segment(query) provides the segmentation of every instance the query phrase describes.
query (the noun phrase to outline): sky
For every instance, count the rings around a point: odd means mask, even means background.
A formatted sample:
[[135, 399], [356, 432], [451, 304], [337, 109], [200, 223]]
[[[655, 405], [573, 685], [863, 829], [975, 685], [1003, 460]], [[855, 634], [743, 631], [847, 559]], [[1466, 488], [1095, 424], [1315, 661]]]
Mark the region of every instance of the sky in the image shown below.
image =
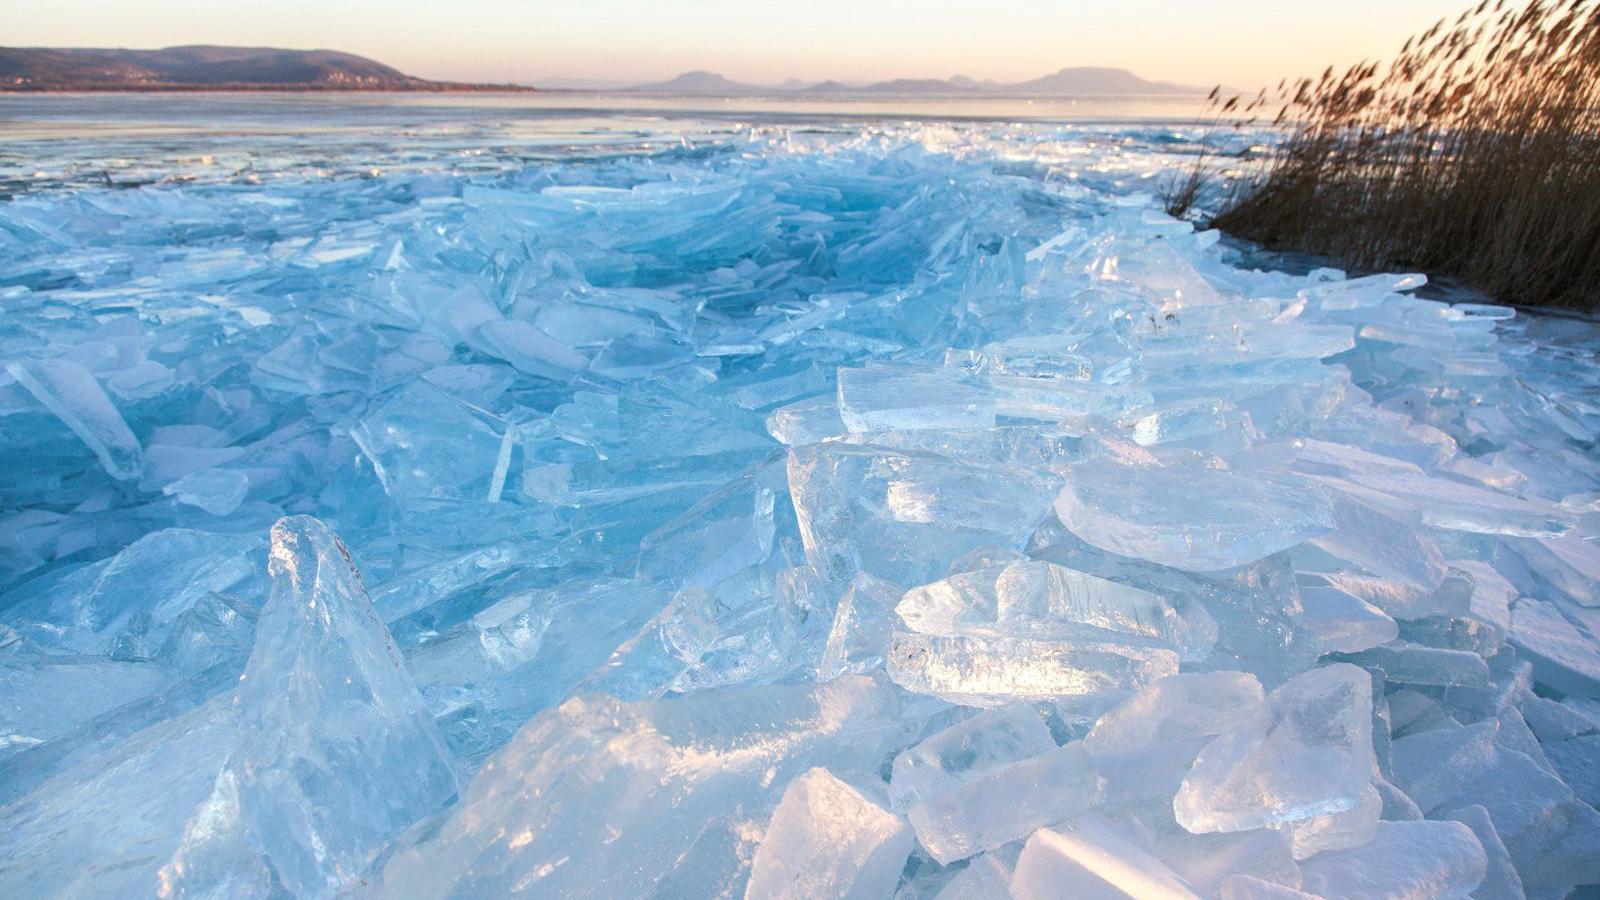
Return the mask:
[[197, 43], [337, 49], [369, 56], [426, 79], [537, 83], [568, 79], [630, 83], [662, 79], [696, 68], [759, 84], [799, 80], [966, 76], [1005, 81], [1027, 80], [1068, 66], [1125, 67], [1146, 78], [1199, 85], [1222, 83], [1244, 90], [1396, 53], [1406, 37], [1466, 8], [1472, 0], [854, 0], [244, 0], [49, 0], [9, 0], [0, 42], [12, 46], [157, 47]]

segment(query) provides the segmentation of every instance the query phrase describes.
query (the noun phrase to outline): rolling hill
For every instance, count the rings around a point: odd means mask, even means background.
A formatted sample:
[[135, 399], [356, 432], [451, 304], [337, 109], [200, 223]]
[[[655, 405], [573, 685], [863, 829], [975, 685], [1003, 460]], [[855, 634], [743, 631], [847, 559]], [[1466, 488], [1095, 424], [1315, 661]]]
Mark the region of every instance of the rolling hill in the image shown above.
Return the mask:
[[471, 85], [420, 79], [365, 57], [335, 51], [211, 46], [184, 46], [153, 50], [105, 49], [0, 48], [0, 91], [101, 91], [272, 90], [371, 91], [420, 91], [518, 89], [510, 86]]

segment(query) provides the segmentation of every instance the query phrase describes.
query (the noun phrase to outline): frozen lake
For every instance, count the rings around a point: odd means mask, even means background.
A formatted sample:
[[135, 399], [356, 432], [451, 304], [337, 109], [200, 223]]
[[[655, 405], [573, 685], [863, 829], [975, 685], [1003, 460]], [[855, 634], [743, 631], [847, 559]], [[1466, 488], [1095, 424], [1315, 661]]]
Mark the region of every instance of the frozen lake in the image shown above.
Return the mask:
[[1600, 333], [1588, 323], [1424, 297], [1422, 275], [1257, 269], [1237, 246], [1162, 212], [1161, 188], [1205, 147], [1238, 149], [1242, 140], [1195, 123], [1198, 101], [979, 102], [719, 101], [578, 95], [0, 97], [0, 889], [4, 896], [1051, 897], [1557, 897], [1600, 881], [1600, 457]]
[[652, 151], [687, 141], [703, 141], [760, 123], [827, 130], [879, 122], [938, 119], [1097, 124], [1191, 124], [1206, 111], [1203, 99], [1192, 97], [1046, 99], [833, 99], [693, 98], [571, 92], [543, 94], [378, 94], [374, 95], [252, 94], [0, 95], [0, 128], [8, 138], [0, 150], [0, 181], [9, 191], [73, 178], [131, 180], [154, 177], [219, 178], [242, 169], [274, 171], [319, 162], [334, 168], [384, 162], [392, 165], [421, 156], [460, 165], [460, 154], [504, 154], [515, 159], [606, 149], [622, 152]]

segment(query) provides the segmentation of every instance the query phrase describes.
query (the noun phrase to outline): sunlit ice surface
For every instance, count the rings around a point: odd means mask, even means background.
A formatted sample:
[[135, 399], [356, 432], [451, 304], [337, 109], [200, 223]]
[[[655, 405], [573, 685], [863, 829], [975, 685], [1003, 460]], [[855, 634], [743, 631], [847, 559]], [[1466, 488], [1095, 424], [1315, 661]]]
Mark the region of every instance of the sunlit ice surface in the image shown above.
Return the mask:
[[1245, 142], [1150, 110], [941, 110], [494, 99], [7, 98], [0, 180], [0, 891], [8, 896], [759, 897], [1555, 897], [1600, 880], [1600, 479], [1595, 328], [1435, 292], [1422, 276], [1276, 264], [1162, 212], [1159, 186], [1197, 153], [1241, 151]]

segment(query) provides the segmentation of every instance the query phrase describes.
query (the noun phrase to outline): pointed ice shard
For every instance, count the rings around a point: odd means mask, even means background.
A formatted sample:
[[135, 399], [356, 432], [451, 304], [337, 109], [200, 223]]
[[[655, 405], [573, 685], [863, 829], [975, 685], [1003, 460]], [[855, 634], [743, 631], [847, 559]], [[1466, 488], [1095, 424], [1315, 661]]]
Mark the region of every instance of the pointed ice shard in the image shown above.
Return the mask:
[[117, 480], [128, 481], [139, 478], [143, 467], [143, 449], [114, 405], [91, 373], [80, 364], [66, 359], [42, 359], [8, 363], [5, 370], [64, 423], [93, 451], [108, 474]]
[[272, 595], [260, 614], [254, 649], [236, 692], [238, 738], [218, 777], [211, 801], [191, 819], [183, 844], [163, 876], [179, 893], [193, 895], [217, 884], [279, 884], [299, 897], [329, 897], [353, 886], [390, 839], [456, 796], [456, 770], [389, 634], [374, 611], [343, 542], [315, 518], [298, 516], [281, 519], [273, 528], [269, 571], [273, 578]]
[[826, 897], [841, 900], [873, 900], [891, 895], [915, 841], [908, 824], [823, 768], [809, 770], [788, 785], [755, 854], [745, 900], [809, 900]]
[[1173, 802], [1177, 821], [1191, 832], [1229, 832], [1277, 826], [1355, 809], [1369, 793], [1375, 758], [1371, 737], [1372, 721], [1371, 679], [1367, 672], [1349, 664], [1334, 664], [1299, 675], [1270, 694], [1261, 709], [1215, 740], [1200, 753]]

